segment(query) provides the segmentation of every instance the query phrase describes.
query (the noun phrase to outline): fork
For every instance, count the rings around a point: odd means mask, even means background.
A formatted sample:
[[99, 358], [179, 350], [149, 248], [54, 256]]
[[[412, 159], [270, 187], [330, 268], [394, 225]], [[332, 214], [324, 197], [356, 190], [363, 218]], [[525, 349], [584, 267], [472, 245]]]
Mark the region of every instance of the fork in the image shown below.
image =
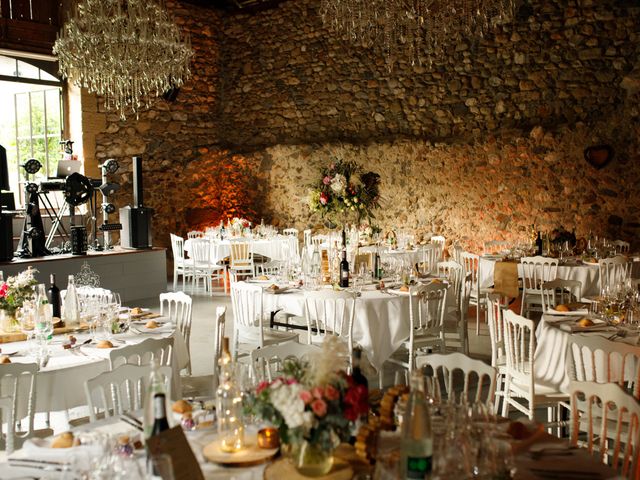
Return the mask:
[[619, 330], [606, 339], [612, 341], [617, 338], [624, 338], [627, 336], [628, 332], [625, 330]]

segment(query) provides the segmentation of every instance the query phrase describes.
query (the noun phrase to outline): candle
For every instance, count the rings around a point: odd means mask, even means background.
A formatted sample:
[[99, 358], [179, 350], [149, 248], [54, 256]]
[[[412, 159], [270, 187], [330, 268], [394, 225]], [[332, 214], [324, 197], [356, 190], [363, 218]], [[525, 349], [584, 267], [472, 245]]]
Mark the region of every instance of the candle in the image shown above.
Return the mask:
[[270, 428], [263, 428], [258, 431], [258, 447], [265, 449], [271, 449], [278, 448], [280, 443], [279, 440], [279, 435], [277, 429], [268, 427]]

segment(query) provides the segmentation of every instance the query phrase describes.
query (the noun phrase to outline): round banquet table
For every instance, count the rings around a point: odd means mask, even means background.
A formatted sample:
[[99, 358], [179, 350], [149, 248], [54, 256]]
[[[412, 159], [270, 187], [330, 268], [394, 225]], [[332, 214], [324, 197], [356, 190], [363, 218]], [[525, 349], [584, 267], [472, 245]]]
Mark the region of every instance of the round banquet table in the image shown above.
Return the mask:
[[[410, 329], [409, 310], [409, 299], [408, 294], [401, 294], [387, 293], [376, 290], [372, 285], [363, 289], [361, 296], [357, 298], [352, 337], [354, 342], [362, 347], [373, 367], [379, 370], [387, 359], [409, 338]], [[265, 288], [263, 301], [265, 311], [272, 311], [281, 309], [286, 313], [304, 318], [304, 290], [294, 289], [275, 294]], [[447, 290], [446, 307], [447, 311], [455, 306], [455, 295], [452, 288]], [[306, 341], [306, 330], [299, 335], [302, 342]]]
[[[49, 346], [50, 358], [46, 366], [40, 369], [36, 376], [36, 412], [46, 412], [61, 411], [86, 404], [84, 384], [87, 380], [109, 370], [109, 352], [125, 345], [137, 344], [148, 338], [165, 338], [169, 336], [174, 338], [172, 366], [173, 370], [173, 388], [176, 395], [181, 394], [180, 378], [179, 371], [188, 364], [188, 354], [185, 341], [181, 333], [175, 329], [168, 329], [167, 331], [153, 334], [130, 332], [114, 335], [115, 349], [99, 349], [91, 345], [80, 347], [81, 352], [65, 350], [62, 346], [63, 335], [55, 336]], [[2, 353], [19, 352], [11, 358], [12, 363], [36, 363], [35, 356], [27, 354], [28, 346], [25, 341], [2, 344]], [[89, 337], [87, 333], [75, 333], [79, 345]]]
[[[378, 250], [380, 257], [383, 262], [400, 260], [407, 265], [414, 265], [423, 261], [423, 253], [422, 249], [406, 250], [393, 250], [386, 248], [379, 248]], [[375, 253], [378, 247], [374, 246], [365, 246], [363, 247], [359, 247], [358, 252], [361, 253]]]
[[[588, 332], [571, 332], [565, 328], [567, 316], [556, 316], [544, 314], [536, 329], [536, 347], [534, 357], [534, 374], [536, 381], [565, 393], [569, 393], [570, 377], [568, 373], [569, 349], [570, 340], [580, 345], [580, 338], [596, 335], [609, 338], [616, 329], [611, 329]], [[596, 362], [595, 369], [596, 378], [576, 379], [591, 381], [606, 378], [606, 363], [601, 351], [597, 351], [595, 357]], [[635, 365], [628, 361], [625, 365], [625, 378], [630, 379], [634, 378]], [[621, 342], [636, 345], [638, 341], [638, 336], [629, 335], [624, 338], [618, 338], [613, 342]], [[617, 371], [616, 362], [622, 360], [616, 356], [612, 358], [612, 381], [618, 380], [615, 376]], [[591, 371], [591, 361], [588, 356], [582, 355], [587, 371]], [[638, 346], [638, 355], [640, 355], [640, 346]]]
[[[280, 235], [270, 239], [237, 238], [238, 241], [244, 241], [250, 244], [250, 252], [261, 255], [270, 259], [280, 261], [285, 260], [284, 255], [284, 245], [288, 245], [288, 237]], [[212, 240], [212, 244], [218, 245], [218, 249], [214, 250], [217, 254], [217, 258], [211, 258], [211, 261], [218, 262], [231, 255], [231, 241], [227, 240]], [[184, 249], [187, 254], [190, 254], [193, 239], [187, 239], [184, 244]]]
[[[599, 269], [598, 265], [577, 264], [579, 265], [559, 265], [558, 270], [557, 277], [566, 280], [577, 280], [581, 282], [583, 297], [599, 295]], [[480, 257], [479, 266], [479, 279], [481, 288], [488, 288], [492, 286], [494, 282], [494, 275], [495, 263], [502, 260], [493, 257]], [[518, 262], [518, 274], [519, 278], [523, 278], [523, 272], [522, 265]]]

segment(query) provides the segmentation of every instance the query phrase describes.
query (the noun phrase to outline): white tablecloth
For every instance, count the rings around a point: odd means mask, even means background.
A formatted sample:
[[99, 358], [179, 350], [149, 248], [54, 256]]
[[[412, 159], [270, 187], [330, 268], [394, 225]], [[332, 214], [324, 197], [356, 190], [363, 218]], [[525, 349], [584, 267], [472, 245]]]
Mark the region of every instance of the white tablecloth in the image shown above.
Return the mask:
[[[288, 236], [278, 236], [271, 239], [254, 239], [248, 238], [243, 240], [250, 244], [251, 252], [257, 254], [267, 257], [273, 260], [285, 260], [284, 255], [285, 250], [284, 246], [288, 241]], [[217, 257], [210, 260], [217, 262], [225, 258], [230, 256], [231, 249], [229, 240], [213, 240], [218, 247], [217, 252]], [[184, 244], [184, 250], [188, 255], [191, 250], [192, 239], [187, 239]]]
[[[63, 336], [55, 336], [49, 348], [51, 356], [47, 365], [38, 372], [36, 379], [36, 412], [61, 411], [86, 404], [84, 385], [85, 381], [92, 378], [109, 369], [109, 352], [114, 349], [100, 349], [89, 346], [80, 347], [86, 355], [73, 353], [68, 350], [64, 350], [61, 344]], [[183, 335], [175, 330], [169, 333], [151, 334], [139, 334], [129, 333], [114, 335], [115, 339], [120, 340], [128, 344], [136, 344], [148, 338], [159, 338], [170, 336], [174, 338], [173, 358], [172, 362], [174, 377], [173, 388], [180, 390], [179, 371], [187, 365], [188, 355]], [[26, 341], [2, 344], [2, 353], [19, 352], [19, 355], [10, 357], [13, 363], [33, 363], [37, 360], [32, 356], [19, 356], [28, 349]], [[90, 337], [86, 334], [76, 334], [79, 344]]]
[[[575, 265], [573, 266], [563, 265], [558, 266], [558, 278], [566, 280], [579, 280], [582, 285], [582, 296], [595, 296], [599, 294], [599, 269], [597, 265]], [[479, 276], [481, 288], [488, 288], [493, 285], [495, 264], [497, 260], [493, 258], [487, 258], [481, 257], [479, 264], [480, 275]], [[519, 262], [518, 267], [518, 277], [523, 278], [523, 271], [522, 266]]]
[[[407, 266], [412, 266], [423, 261], [423, 253], [421, 249], [411, 250], [391, 250], [384, 248], [379, 248], [379, 254], [382, 262], [402, 260]], [[377, 247], [373, 246], [359, 247], [359, 253], [375, 253]]]
[[[408, 339], [410, 331], [409, 308], [409, 295], [395, 295], [374, 290], [362, 290], [362, 296], [357, 299], [353, 331], [353, 341], [362, 347], [373, 367], [379, 370], [385, 361]], [[300, 317], [304, 317], [304, 291], [296, 290], [289, 293], [273, 294], [265, 291], [264, 306], [267, 311], [281, 309], [285, 312]], [[455, 300], [453, 290], [449, 288], [446, 301], [447, 307], [455, 305]], [[301, 341], [306, 341], [306, 332], [300, 335]]]
[[[570, 377], [568, 373], [569, 343], [571, 339], [577, 343], [586, 336], [598, 335], [605, 337], [610, 337], [614, 331], [606, 331], [573, 333], [561, 329], [548, 319], [553, 318], [544, 314], [535, 332], [536, 338], [536, 347], [534, 361], [535, 377], [537, 381], [566, 393], [569, 392]], [[596, 351], [596, 379], [606, 378], [605, 371], [605, 362], [600, 351]], [[626, 365], [625, 377], [632, 378], [635, 366], [630, 364]], [[638, 336], [630, 336], [619, 340], [635, 345]], [[590, 370], [590, 360], [582, 356], [588, 371]], [[619, 359], [614, 357], [612, 365], [613, 371], [615, 371], [615, 362]], [[593, 377], [581, 380], [594, 380]], [[640, 345], [638, 351], [640, 355]]]

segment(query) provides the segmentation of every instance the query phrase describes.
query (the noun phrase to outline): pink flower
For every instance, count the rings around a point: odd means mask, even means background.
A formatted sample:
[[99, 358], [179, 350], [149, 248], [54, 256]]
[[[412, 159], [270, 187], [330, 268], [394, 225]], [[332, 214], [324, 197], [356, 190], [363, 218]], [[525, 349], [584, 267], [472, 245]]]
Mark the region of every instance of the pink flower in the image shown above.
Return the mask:
[[338, 389], [331, 385], [327, 385], [325, 389], [324, 396], [329, 400], [336, 400], [339, 398], [340, 394]]
[[323, 396], [323, 389], [320, 387], [314, 387], [311, 391], [312, 396], [317, 399], [321, 399]]
[[329, 201], [329, 195], [325, 192], [321, 192], [320, 195], [320, 203], [323, 205], [327, 205]]
[[8, 285], [7, 283], [3, 283], [1, 287], [0, 285], [0, 298], [4, 298], [7, 294], [8, 290]]
[[265, 381], [261, 381], [263, 382], [260, 382], [256, 389], [256, 394], [259, 394], [265, 389], [269, 386], [269, 382]]
[[327, 405], [325, 401], [320, 399], [315, 399], [311, 405], [311, 407], [315, 415], [319, 417], [323, 417], [326, 415], [327, 411]]
[[313, 398], [312, 394], [309, 391], [305, 390], [299, 393], [300, 398], [304, 403], [306, 405], [310, 404], [312, 402]]
[[331, 177], [327, 175], [323, 179], [323, 184], [325, 185], [329, 185], [331, 182]]

